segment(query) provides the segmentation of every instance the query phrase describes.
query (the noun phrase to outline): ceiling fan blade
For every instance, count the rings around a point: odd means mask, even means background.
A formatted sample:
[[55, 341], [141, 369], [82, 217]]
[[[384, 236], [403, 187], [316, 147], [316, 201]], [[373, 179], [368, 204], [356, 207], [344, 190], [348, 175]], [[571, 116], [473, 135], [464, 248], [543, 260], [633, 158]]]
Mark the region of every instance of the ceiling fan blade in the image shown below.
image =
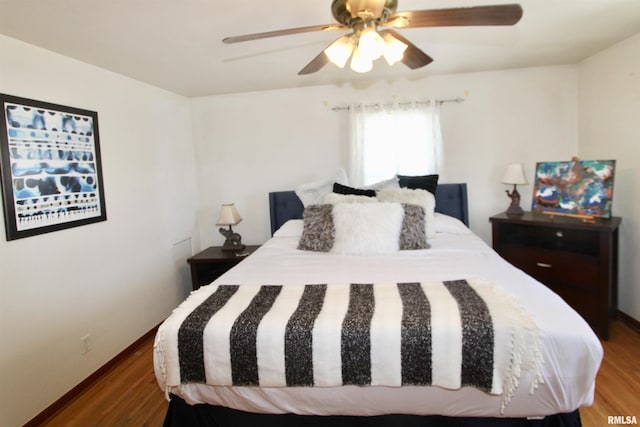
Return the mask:
[[298, 73], [298, 75], [304, 75], [313, 73], [318, 71], [328, 63], [329, 59], [323, 50], [310, 62], [302, 69]]
[[389, 32], [393, 37], [406, 44], [407, 48], [404, 53], [403, 58], [401, 61], [407, 66], [412, 69], [420, 68], [427, 65], [433, 61], [433, 59], [396, 31], [391, 29], [388, 29], [380, 31], [381, 36]]
[[308, 32], [346, 29], [349, 28], [341, 24], [326, 24], [324, 25], [320, 25], [301, 27], [272, 31], [228, 37], [223, 39], [223, 43], [235, 43], [267, 38], [303, 33]]
[[399, 27], [409, 28], [424, 27], [461, 26], [510, 25], [514, 25], [521, 19], [523, 12], [522, 7], [518, 4], [507, 4], [503, 5], [495, 5], [457, 8], [409, 11], [400, 12], [390, 15], [387, 21], [387, 25], [393, 25], [396, 19]]

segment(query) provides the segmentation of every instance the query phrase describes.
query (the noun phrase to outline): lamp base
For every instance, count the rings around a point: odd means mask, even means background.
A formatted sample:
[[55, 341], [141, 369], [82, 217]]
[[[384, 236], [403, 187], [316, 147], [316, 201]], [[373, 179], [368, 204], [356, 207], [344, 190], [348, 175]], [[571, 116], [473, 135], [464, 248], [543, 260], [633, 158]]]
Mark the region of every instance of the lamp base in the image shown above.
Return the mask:
[[234, 233], [230, 224], [228, 230], [222, 227], [218, 230], [222, 235], [226, 237], [226, 239], [222, 247], [222, 251], [241, 251], [245, 249], [245, 245], [241, 243], [241, 237], [238, 233]]
[[506, 212], [506, 215], [511, 216], [520, 216], [524, 214], [524, 212], [520, 206], [518, 205], [510, 205]]
[[520, 195], [517, 189], [515, 184], [512, 192], [506, 191], [507, 195], [511, 198], [511, 203], [509, 207], [505, 213], [509, 216], [520, 216], [524, 214], [524, 212], [520, 206]]
[[236, 244], [232, 242], [225, 241], [221, 249], [222, 251], [239, 252], [244, 250], [246, 246], [243, 244]]

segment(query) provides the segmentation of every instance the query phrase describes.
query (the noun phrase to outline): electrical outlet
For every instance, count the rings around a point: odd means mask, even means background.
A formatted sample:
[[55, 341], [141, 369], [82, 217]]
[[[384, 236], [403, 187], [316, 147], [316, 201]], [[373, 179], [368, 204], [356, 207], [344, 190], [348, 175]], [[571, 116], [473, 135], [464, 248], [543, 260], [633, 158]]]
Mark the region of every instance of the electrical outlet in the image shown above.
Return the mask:
[[82, 354], [85, 355], [92, 350], [92, 343], [91, 336], [90, 334], [86, 334], [80, 338], [80, 340], [82, 344]]

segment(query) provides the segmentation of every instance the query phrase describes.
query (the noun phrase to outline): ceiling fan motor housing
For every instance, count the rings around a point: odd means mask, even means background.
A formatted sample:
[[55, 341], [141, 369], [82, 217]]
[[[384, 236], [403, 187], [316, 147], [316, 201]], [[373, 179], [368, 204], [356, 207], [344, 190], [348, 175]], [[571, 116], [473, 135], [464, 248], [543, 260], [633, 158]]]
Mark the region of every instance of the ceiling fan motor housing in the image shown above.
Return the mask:
[[387, 17], [396, 11], [398, 4], [398, 0], [333, 0], [331, 7], [332, 13], [335, 19], [339, 22], [350, 27], [363, 19], [362, 16], [369, 16], [369, 19], [374, 19], [379, 22], [385, 22]]

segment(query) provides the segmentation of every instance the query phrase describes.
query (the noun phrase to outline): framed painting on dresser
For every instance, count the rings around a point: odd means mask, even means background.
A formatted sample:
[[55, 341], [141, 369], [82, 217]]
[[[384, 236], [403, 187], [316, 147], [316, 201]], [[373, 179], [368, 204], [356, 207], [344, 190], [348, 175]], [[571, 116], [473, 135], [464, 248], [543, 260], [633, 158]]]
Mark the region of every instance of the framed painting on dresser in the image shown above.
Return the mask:
[[100, 144], [97, 112], [4, 94], [0, 94], [1, 115], [0, 120], [0, 135], [1, 177], [6, 239], [12, 240], [107, 220], [100, 154]]
[[587, 219], [600, 218], [610, 218], [612, 203], [616, 160], [585, 160], [573, 159], [569, 161], [538, 162], [536, 166], [532, 203], [532, 211], [548, 214], [570, 216]]

